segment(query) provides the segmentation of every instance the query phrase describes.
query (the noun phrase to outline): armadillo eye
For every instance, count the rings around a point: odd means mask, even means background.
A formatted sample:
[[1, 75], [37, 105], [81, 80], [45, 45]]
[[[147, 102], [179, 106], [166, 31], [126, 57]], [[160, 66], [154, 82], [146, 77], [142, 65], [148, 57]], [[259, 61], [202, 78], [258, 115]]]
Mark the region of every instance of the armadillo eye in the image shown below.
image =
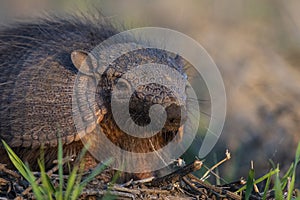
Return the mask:
[[121, 78], [119, 78], [116, 84], [116, 86], [117, 90], [121, 91], [125, 91], [130, 90], [131, 87], [129, 82], [125, 79]]

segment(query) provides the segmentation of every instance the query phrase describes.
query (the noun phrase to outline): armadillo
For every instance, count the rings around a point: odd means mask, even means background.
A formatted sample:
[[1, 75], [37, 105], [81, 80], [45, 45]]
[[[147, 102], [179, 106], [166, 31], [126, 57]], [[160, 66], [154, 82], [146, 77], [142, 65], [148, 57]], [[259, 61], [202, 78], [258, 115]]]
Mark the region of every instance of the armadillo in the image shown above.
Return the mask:
[[[19, 22], [0, 29], [0, 66], [1, 70], [0, 81], [0, 138], [8, 143], [22, 160], [28, 162], [33, 169], [37, 168], [36, 160], [39, 156], [39, 149], [43, 146], [45, 153], [45, 160], [46, 168], [50, 168], [57, 157], [58, 137], [63, 141], [64, 155], [78, 154], [84, 145], [82, 141], [93, 137], [96, 129], [94, 125], [83, 130], [80, 137], [74, 121], [74, 109], [72, 105], [74, 101], [74, 86], [83, 62], [89, 58], [89, 52], [100, 43], [119, 32], [115, 27], [103, 17], [95, 18], [73, 16], [64, 18], [56, 17], [49, 17], [28, 22]], [[165, 146], [173, 138], [177, 135], [182, 134], [182, 122], [185, 117], [180, 114], [185, 105], [186, 94], [183, 87], [179, 102], [170, 89], [156, 83], [150, 83], [138, 86], [130, 97], [129, 112], [132, 119], [138, 126], [145, 126], [150, 122], [149, 111], [150, 107], [155, 104], [164, 105], [167, 115], [166, 125], [157, 134], [147, 138], [140, 138], [129, 135], [119, 128], [114, 119], [111, 106], [112, 98], [112, 88], [122, 79], [121, 90], [127, 88], [131, 81], [121, 76], [128, 71], [135, 68], [139, 65], [150, 63], [162, 64], [178, 71], [184, 77], [182, 62], [177, 55], [162, 50], [146, 48], [127, 53], [110, 63], [100, 77], [96, 85], [95, 100], [96, 104], [88, 108], [82, 107], [80, 111], [83, 119], [90, 116], [84, 116], [86, 109], [90, 109], [92, 114], [91, 121], [98, 126], [108, 139], [120, 148], [126, 151], [141, 153], [147, 153]], [[0, 144], [0, 150], [2, 154], [1, 163], [10, 163], [3, 147]], [[106, 145], [100, 137], [93, 141], [90, 147]], [[101, 161], [89, 154], [90, 168]], [[174, 85], [178, 84], [178, 80], [170, 80]], [[85, 65], [93, 65], [87, 61]]]

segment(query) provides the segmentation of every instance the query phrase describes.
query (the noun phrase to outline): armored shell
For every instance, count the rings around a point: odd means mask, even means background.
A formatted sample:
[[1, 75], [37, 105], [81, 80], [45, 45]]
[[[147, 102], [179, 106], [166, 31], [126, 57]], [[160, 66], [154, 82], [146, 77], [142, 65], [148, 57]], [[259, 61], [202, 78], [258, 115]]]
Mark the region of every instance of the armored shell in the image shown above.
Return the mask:
[[[17, 23], [0, 30], [0, 66], [1, 70], [0, 81], [0, 138], [7, 142], [23, 160], [33, 163], [39, 155], [37, 151], [42, 145], [46, 152], [46, 167], [51, 165], [56, 156], [56, 149], [58, 138], [62, 138], [65, 154], [77, 154], [83, 146], [74, 123], [74, 108], [72, 111], [72, 97], [74, 90], [74, 86], [82, 60], [87, 59], [88, 54], [83, 53], [92, 51], [99, 43], [118, 32], [111, 24], [105, 21], [103, 17], [93, 18], [74, 17], [60, 18], [56, 17], [38, 20], [34, 22]], [[178, 102], [172, 93], [166, 88], [160, 85], [154, 84], [141, 85], [133, 94], [130, 105], [130, 115], [137, 124], [142, 126], [149, 123], [149, 109], [151, 105], [168, 103], [167, 111], [169, 120], [168, 126], [158, 134], [149, 139], [135, 138], [123, 132], [115, 123], [110, 105], [112, 89], [119, 78], [127, 71], [139, 65], [147, 63], [159, 63], [167, 65], [182, 73], [182, 66], [177, 56], [162, 50], [148, 49], [143, 50], [128, 53], [118, 58], [109, 65], [96, 84], [96, 103], [90, 107], [79, 110], [83, 119], [90, 118], [96, 124], [100, 125], [106, 136], [118, 146], [127, 151], [140, 152], [149, 152], [162, 147], [180, 131], [180, 115], [178, 111], [184, 102]], [[87, 138], [93, 137], [94, 125], [83, 130]], [[92, 116], [84, 116], [86, 109], [91, 109]], [[98, 142], [91, 145], [106, 145], [97, 137]], [[9, 162], [6, 157], [0, 162]], [[81, 80], [89, 79], [89, 74]], [[0, 144], [0, 152], [4, 150]], [[181, 95], [185, 99], [184, 91]], [[95, 70], [98, 66], [93, 66]], [[94, 159], [94, 163], [98, 162]]]

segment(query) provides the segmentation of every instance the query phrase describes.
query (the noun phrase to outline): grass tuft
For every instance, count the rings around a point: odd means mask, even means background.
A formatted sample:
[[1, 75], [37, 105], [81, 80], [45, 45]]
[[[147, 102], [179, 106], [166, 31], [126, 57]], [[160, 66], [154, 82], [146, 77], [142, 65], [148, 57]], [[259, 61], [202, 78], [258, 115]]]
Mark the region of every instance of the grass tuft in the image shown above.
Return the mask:
[[45, 169], [43, 150], [41, 153], [41, 157], [38, 161], [41, 177], [41, 184], [38, 183], [37, 179], [34, 175], [29, 166], [25, 165], [23, 161], [16, 155], [6, 142], [2, 140], [2, 141], [11, 161], [22, 176], [28, 181], [32, 188], [35, 199], [40, 200], [48, 199], [49, 200], [55, 199], [62, 200], [76, 200], [81, 194], [85, 186], [94, 178], [103, 171], [106, 167], [110, 165], [113, 159], [111, 159], [99, 165], [82, 181], [82, 174], [84, 167], [84, 163], [82, 159], [87, 151], [86, 147], [83, 149], [79, 157], [79, 163], [73, 167], [70, 173], [66, 183], [63, 174], [63, 149], [61, 140], [59, 140], [58, 151], [58, 166], [59, 182], [58, 187], [55, 187], [52, 182]]
[[[265, 200], [267, 199], [267, 194], [270, 190], [269, 191], [271, 179], [275, 174], [275, 183], [273, 189], [275, 191], [275, 195], [276, 199], [285, 199], [283, 191], [287, 190], [287, 194], [286, 199], [293, 199], [293, 192], [295, 191], [296, 169], [300, 161], [300, 143], [299, 141], [295, 155], [295, 159], [293, 163], [291, 165], [289, 169], [281, 179], [280, 180], [279, 174], [280, 170], [278, 165], [275, 170], [270, 170], [269, 173], [268, 173], [256, 180], [255, 179], [255, 173], [253, 168], [250, 169], [249, 172], [246, 185], [237, 190], [236, 193], [239, 193], [245, 191], [245, 199], [249, 199], [254, 185], [266, 180], [264, 191], [262, 195], [262, 199]], [[296, 200], [300, 200], [300, 199], [299, 195], [296, 199]]]

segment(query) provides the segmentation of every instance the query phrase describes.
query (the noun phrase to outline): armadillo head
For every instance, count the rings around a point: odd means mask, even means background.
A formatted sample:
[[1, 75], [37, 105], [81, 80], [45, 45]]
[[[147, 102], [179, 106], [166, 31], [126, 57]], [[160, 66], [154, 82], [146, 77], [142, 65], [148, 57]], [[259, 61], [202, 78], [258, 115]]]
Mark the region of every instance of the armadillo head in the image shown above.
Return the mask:
[[[122, 55], [113, 60], [100, 75], [96, 75], [96, 84], [95, 101], [98, 103], [95, 109], [96, 123], [110, 140], [124, 150], [135, 152], [148, 152], [153, 151], [153, 143], [156, 149], [161, 148], [175, 138], [177, 140], [181, 138], [183, 134], [183, 127], [186, 120], [186, 95], [185, 91], [187, 84], [186, 75], [183, 71], [183, 60], [178, 56], [163, 50], [151, 49], [140, 49]], [[100, 68], [97, 65], [97, 58], [82, 51], [73, 51], [72, 56], [73, 64], [78, 68], [80, 72], [92, 76], [96, 74], [94, 69]], [[93, 66], [83, 67], [83, 65], [95, 65]]]

